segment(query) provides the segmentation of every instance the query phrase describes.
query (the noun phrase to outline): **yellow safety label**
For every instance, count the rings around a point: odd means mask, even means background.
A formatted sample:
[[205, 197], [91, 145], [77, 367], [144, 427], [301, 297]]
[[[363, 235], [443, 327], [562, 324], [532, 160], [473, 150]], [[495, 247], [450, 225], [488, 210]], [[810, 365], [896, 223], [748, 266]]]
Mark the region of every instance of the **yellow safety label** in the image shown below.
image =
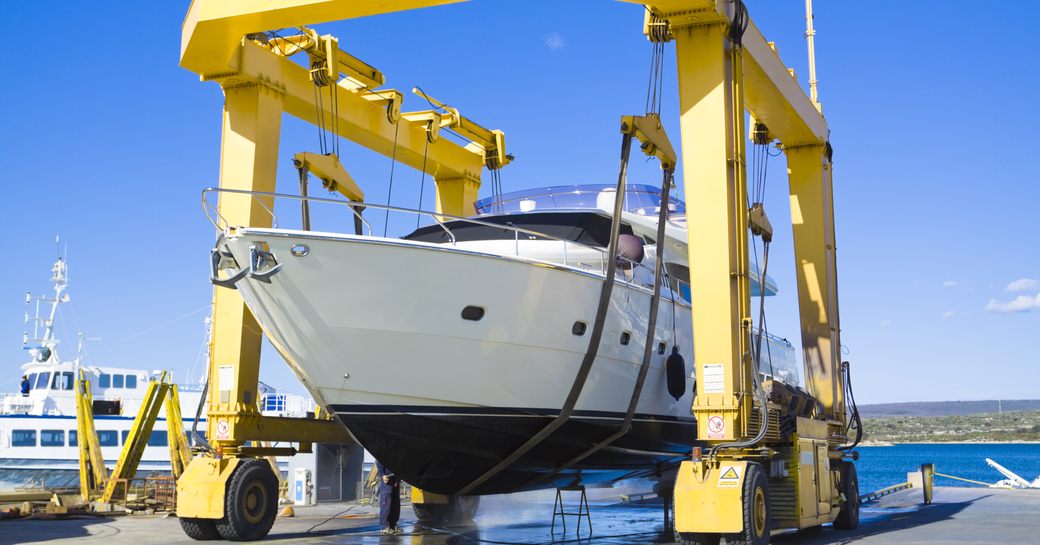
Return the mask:
[[741, 468], [737, 466], [723, 466], [719, 469], [722, 473], [719, 478], [717, 486], [721, 488], [730, 487], [738, 487], [740, 482]]

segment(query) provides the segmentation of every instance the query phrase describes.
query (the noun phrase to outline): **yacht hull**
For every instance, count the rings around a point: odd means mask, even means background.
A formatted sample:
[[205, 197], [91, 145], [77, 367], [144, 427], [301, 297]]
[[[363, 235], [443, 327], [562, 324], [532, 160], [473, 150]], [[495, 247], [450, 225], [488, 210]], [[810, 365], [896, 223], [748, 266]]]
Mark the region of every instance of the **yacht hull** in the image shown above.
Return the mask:
[[[460, 490], [511, 453], [554, 419], [567, 397], [588, 344], [603, 276], [588, 271], [431, 243], [274, 229], [241, 229], [223, 241], [238, 263], [249, 263], [251, 246], [268, 248], [282, 268], [267, 281], [246, 277], [236, 285], [266, 334], [316, 400], [338, 417], [369, 452], [408, 482], [429, 491], [450, 494]], [[609, 436], [622, 425], [642, 359], [651, 290], [619, 281], [615, 288], [597, 358], [570, 420], [515, 464], [472, 491], [481, 494], [607, 481], [659, 472], [688, 454], [696, 429], [690, 411], [693, 381], [688, 379], [680, 399], [669, 396], [663, 364], [676, 344], [686, 359], [686, 377], [693, 373], [690, 307], [662, 300], [651, 365], [629, 434], [563, 472], [555, 469]], [[480, 307], [484, 312], [479, 321], [462, 317], [465, 307]], [[578, 335], [575, 322], [585, 322], [587, 331]]]

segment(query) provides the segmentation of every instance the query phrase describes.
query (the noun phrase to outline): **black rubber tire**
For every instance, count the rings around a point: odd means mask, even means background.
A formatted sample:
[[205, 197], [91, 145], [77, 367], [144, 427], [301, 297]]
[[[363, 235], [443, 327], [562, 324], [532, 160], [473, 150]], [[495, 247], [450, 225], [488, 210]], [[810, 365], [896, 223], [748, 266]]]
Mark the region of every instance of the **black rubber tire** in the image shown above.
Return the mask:
[[841, 530], [850, 530], [858, 527], [860, 515], [860, 504], [857, 472], [853, 462], [843, 459], [839, 464], [839, 490], [846, 499], [833, 523], [834, 528]]
[[472, 523], [478, 509], [480, 500], [479, 496], [450, 496], [448, 504], [427, 504], [413, 503], [412, 507], [419, 522], [429, 526], [452, 526], [467, 525]]
[[278, 491], [278, 481], [268, 461], [257, 459], [246, 459], [239, 463], [228, 481], [225, 497], [225, 516], [216, 522], [216, 527], [221, 537], [227, 540], [238, 541], [251, 541], [264, 538], [272, 527], [277, 513]]
[[222, 538], [216, 527], [217, 519], [185, 518], [179, 518], [180, 524], [185, 534], [194, 540], [216, 540]]
[[680, 545], [719, 545], [722, 535], [715, 533], [683, 533], [675, 532], [675, 541]]
[[727, 545], [768, 545], [770, 538], [771, 521], [769, 514], [769, 493], [767, 479], [765, 472], [761, 465], [757, 463], [749, 462], [746, 467], [746, 471], [742, 496], [744, 528], [740, 533], [725, 535]]

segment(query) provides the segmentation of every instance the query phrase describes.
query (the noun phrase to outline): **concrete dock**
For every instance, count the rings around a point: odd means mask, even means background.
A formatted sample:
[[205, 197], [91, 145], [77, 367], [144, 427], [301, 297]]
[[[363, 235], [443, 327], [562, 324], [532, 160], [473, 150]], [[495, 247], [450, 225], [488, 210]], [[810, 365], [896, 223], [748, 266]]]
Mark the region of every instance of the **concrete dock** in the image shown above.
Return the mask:
[[[662, 532], [661, 504], [625, 504], [603, 498], [591, 500], [593, 531], [591, 537], [584, 526], [580, 535], [575, 532], [575, 520], [568, 520], [566, 535], [559, 526], [551, 533], [552, 492], [536, 494], [484, 498], [474, 528], [434, 529], [417, 527], [408, 505], [402, 511], [403, 536], [381, 536], [373, 508], [348, 504], [328, 504], [298, 509], [296, 518], [279, 518], [265, 543], [311, 543], [413, 545], [462, 545], [486, 543], [501, 545], [528, 545], [548, 543], [570, 543], [623, 545], [665, 544], [674, 542], [670, 534]], [[933, 505], [922, 505], [920, 491], [904, 491], [863, 507], [861, 527], [853, 531], [836, 531], [829, 527], [801, 533], [775, 533], [771, 542], [778, 544], [818, 545], [829, 544], [892, 544], [907, 545], [1040, 543], [1040, 492], [1029, 490], [1006, 490], [975, 488], [937, 488]], [[136, 516], [109, 518], [88, 517], [62, 520], [0, 520], [0, 543], [91, 543], [149, 545], [154, 544], [195, 543], [184, 535], [174, 517]]]

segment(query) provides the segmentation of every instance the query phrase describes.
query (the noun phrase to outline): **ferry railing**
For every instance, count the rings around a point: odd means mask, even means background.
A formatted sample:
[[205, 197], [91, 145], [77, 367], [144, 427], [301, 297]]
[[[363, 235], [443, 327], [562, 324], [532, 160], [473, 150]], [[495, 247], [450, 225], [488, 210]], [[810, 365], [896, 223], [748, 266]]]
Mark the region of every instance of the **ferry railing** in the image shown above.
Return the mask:
[[[207, 219], [220, 232], [225, 232], [233, 225], [220, 213], [218, 204], [213, 202], [210, 196], [233, 195], [247, 196], [259, 204], [270, 217], [274, 228], [279, 228], [278, 216], [273, 209], [276, 200], [286, 200], [309, 204], [315, 203], [346, 207], [350, 215], [358, 219], [367, 231], [368, 236], [375, 237], [374, 228], [360, 211], [367, 209], [382, 210], [388, 212], [408, 214], [430, 219], [444, 231], [449, 243], [454, 247], [458, 244], [456, 236], [445, 222], [461, 222], [512, 231], [514, 244], [513, 254], [518, 257], [525, 257], [521, 249], [521, 234], [533, 240], [541, 239], [561, 243], [563, 251], [563, 260], [539, 259], [583, 270], [592, 270], [593, 266], [598, 265], [600, 274], [606, 274], [607, 249], [581, 243], [513, 225], [509, 223], [501, 224], [478, 219], [436, 212], [365, 202], [353, 202], [340, 199], [280, 193], [209, 187], [202, 191], [202, 206]], [[654, 268], [622, 256], [617, 256], [626, 266], [620, 267], [616, 280], [628, 284], [651, 288], [653, 279]], [[663, 298], [675, 299], [675, 290], [666, 271], [662, 271], [662, 283], [669, 289], [662, 294]], [[591, 259], [579, 256], [571, 260], [572, 246], [597, 256]], [[637, 270], [650, 273], [647, 275], [636, 275]]]

